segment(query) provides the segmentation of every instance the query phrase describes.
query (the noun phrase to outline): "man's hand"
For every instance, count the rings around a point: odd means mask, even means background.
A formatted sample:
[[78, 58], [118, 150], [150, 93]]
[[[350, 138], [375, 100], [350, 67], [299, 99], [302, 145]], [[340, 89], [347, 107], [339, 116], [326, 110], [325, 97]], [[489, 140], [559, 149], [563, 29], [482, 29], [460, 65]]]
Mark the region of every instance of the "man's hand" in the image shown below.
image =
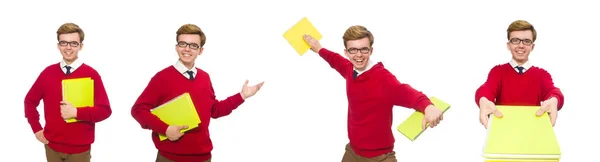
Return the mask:
[[168, 127], [166, 131], [166, 135], [169, 140], [174, 141], [178, 140], [184, 133], [181, 133], [182, 128], [183, 129], [187, 129], [189, 127], [187, 126], [174, 126], [172, 125]]
[[61, 117], [66, 120], [67, 119], [71, 119], [76, 117], [77, 115], [77, 109], [70, 103], [66, 101], [61, 101]]
[[482, 97], [479, 102], [480, 108], [480, 122], [487, 130], [489, 115], [493, 113], [496, 117], [501, 117], [503, 116], [501, 112], [498, 110], [496, 108], [495, 104], [484, 97]]
[[303, 37], [305, 42], [309, 45], [311, 50], [316, 53], [318, 53], [321, 48], [322, 48], [318, 40], [317, 40], [313, 37], [309, 35], [305, 34]]
[[442, 119], [443, 121], [443, 112], [433, 105], [430, 105], [425, 108], [425, 111], [422, 126], [423, 131], [427, 126], [428, 123], [431, 129], [432, 128], [439, 124]]
[[536, 116], [539, 116], [543, 115], [546, 111], [550, 117], [550, 119], [553, 127], [555, 125], [557, 117], [557, 112], [558, 112], [557, 108], [558, 104], [558, 100], [554, 97], [552, 97], [547, 100], [541, 102], [541, 108], [536, 112]]
[[264, 81], [253, 86], [248, 86], [248, 80], [246, 80], [242, 88], [241, 93], [242, 97], [244, 100], [256, 94], [261, 87], [263, 86], [264, 82]]
[[43, 129], [35, 133], [35, 136], [37, 140], [44, 144], [48, 144], [49, 142], [45, 137], [43, 131], [44, 131]]

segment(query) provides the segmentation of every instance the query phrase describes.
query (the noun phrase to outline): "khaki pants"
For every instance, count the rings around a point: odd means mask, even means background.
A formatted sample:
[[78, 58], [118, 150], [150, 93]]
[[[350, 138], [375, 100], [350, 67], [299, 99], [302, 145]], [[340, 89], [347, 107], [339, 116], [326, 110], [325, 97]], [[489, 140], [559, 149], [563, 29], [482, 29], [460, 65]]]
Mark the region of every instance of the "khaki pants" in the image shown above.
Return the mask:
[[44, 145], [45, 147], [47, 162], [90, 162], [91, 158], [91, 155], [90, 150], [81, 153], [75, 154], [68, 154], [57, 152], [52, 149], [47, 145]]
[[346, 146], [346, 150], [342, 160], [342, 162], [397, 162], [397, 160], [395, 156], [395, 152], [394, 151], [381, 155], [372, 158], [368, 158], [357, 155], [352, 149], [348, 143]]
[[[161, 153], [157, 153], [157, 157], [155, 162], [176, 162], [171, 160], [170, 160], [161, 155], [159, 154]], [[210, 158], [209, 160], [204, 161], [206, 162], [211, 162]]]

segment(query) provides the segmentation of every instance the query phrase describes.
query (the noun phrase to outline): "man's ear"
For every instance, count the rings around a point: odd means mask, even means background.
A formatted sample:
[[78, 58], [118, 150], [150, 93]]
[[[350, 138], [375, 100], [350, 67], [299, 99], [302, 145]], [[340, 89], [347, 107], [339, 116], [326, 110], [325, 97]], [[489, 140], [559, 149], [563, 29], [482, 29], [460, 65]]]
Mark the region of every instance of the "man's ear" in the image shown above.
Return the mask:
[[349, 57], [350, 55], [350, 54], [347, 49], [343, 49], [344, 51], [344, 55], [348, 58], [351, 58]]
[[79, 50], [80, 52], [83, 48], [84, 44], [82, 43], [80, 43]]
[[532, 52], [534, 50], [535, 44], [536, 43], [532, 43], [531, 50]]
[[199, 56], [203, 53], [203, 49], [205, 48], [202, 47], [198, 49], [199, 51], [198, 56]]
[[370, 50], [370, 55], [374, 54], [373, 53], [374, 48], [372, 46]]

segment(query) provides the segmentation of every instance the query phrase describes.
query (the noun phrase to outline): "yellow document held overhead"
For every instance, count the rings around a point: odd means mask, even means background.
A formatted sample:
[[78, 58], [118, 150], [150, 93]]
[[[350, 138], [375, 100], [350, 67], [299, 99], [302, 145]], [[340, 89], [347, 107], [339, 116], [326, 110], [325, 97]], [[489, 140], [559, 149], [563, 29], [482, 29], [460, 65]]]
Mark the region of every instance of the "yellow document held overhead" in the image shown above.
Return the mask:
[[317, 40], [321, 40], [322, 36], [319, 32], [308, 19], [309, 18], [305, 17], [302, 19], [284, 33], [283, 36], [301, 57], [304, 53], [306, 53], [310, 48], [310, 47], [304, 40], [303, 36], [306, 34], [310, 35], [316, 39]]
[[[404, 121], [397, 127], [397, 130], [410, 140], [412, 141], [416, 140], [417, 137], [425, 131], [426, 130], [422, 129], [422, 125], [424, 118], [424, 114], [420, 112], [416, 111]], [[433, 96], [429, 98], [436, 108], [440, 109], [444, 113], [450, 108], [450, 104], [447, 103]], [[426, 125], [429, 126], [429, 124]]]
[[535, 113], [539, 110], [540, 106], [506, 106], [500, 105], [495, 107], [504, 115], [500, 118], [493, 115], [492, 114], [488, 123], [487, 136], [483, 152], [483, 156], [487, 159], [528, 159], [551, 160], [559, 160], [561, 154], [554, 130], [547, 112], [538, 118]]
[[[62, 80], [62, 90], [63, 100], [67, 101], [77, 108], [88, 107], [94, 107], [94, 80], [89, 77], [84, 77], [86, 78], [82, 78], [66, 79]], [[77, 122], [79, 120], [73, 119], [67, 119], [66, 122], [71, 123]]]
[[[158, 117], [162, 121], [169, 125], [175, 125], [179, 126], [182, 125], [186, 125], [189, 127], [186, 129], [182, 129], [181, 132], [183, 133], [187, 131], [197, 127], [201, 122], [195, 107], [189, 93], [185, 93], [181, 95], [153, 109], [152, 109], [151, 113]], [[159, 133], [159, 137], [161, 141], [162, 141], [168, 138], [164, 135]]]

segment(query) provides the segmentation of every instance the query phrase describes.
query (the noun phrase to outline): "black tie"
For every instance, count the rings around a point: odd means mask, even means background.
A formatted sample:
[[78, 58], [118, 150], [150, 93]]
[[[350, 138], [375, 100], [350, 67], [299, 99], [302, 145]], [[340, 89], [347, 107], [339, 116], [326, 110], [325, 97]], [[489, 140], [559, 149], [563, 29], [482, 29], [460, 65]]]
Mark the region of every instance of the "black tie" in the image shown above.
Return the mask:
[[191, 71], [186, 71], [186, 72], [189, 76], [189, 80], [193, 80], [194, 78], [193, 73], [195, 72]]
[[71, 72], [71, 66], [67, 66], [69, 65], [65, 66], [66, 70], [66, 75], [69, 75]]
[[520, 66], [515, 67], [518, 69], [518, 73], [521, 74], [523, 74], [524, 67]]
[[356, 78], [358, 74], [358, 73], [355, 69], [353, 72], [353, 79], [357, 79]]

